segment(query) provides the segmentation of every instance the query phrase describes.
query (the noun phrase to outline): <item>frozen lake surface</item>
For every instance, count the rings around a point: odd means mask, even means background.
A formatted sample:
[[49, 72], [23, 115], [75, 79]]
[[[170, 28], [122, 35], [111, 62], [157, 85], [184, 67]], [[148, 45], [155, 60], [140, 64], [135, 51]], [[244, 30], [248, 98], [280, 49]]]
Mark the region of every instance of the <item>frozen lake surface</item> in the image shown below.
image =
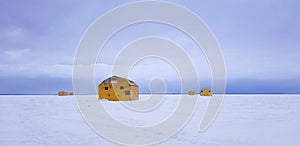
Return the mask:
[[[249, 146], [262, 145], [278, 146], [287, 145], [292, 146], [300, 145], [300, 95], [286, 95], [282, 94], [264, 95], [265, 94], [241, 95], [226, 95], [224, 99], [219, 113], [217, 117], [210, 127], [204, 132], [199, 132], [199, 124], [210, 97], [205, 97], [195, 96], [198, 100], [196, 109], [191, 119], [183, 129], [169, 139], [158, 144], [161, 145], [234, 145], [238, 146], [243, 145], [251, 145]], [[118, 145], [100, 136], [90, 128], [82, 117], [78, 109], [76, 100], [74, 96], [60, 97], [53, 95], [0, 95], [0, 145], [28, 145], [32, 146], [37, 145], [49, 145], [57, 146], [70, 145], [74, 146], [81, 145]], [[103, 101], [99, 101], [111, 115], [114, 118], [123, 123], [135, 126], [139, 126], [155, 124], [162, 121], [170, 115], [174, 110], [179, 101], [179, 95], [167, 95], [161, 103], [151, 111], [136, 113], [117, 102]], [[148, 95], [141, 95], [140, 99], [146, 99]]]

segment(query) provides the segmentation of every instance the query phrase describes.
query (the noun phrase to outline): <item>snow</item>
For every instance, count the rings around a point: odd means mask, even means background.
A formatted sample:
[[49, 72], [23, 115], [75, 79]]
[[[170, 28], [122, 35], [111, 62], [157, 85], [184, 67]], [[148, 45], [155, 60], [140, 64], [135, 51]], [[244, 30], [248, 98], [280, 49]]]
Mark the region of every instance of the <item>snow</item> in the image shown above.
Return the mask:
[[[217, 117], [210, 127], [205, 132], [199, 132], [200, 122], [210, 97], [201, 97], [197, 95], [194, 97], [199, 99], [197, 103], [197, 107], [190, 120], [183, 129], [169, 139], [158, 144], [159, 145], [252, 145], [266, 145], [279, 146], [284, 145], [295, 146], [300, 144], [300, 95], [287, 95], [281, 94], [266, 95], [262, 94], [242, 95], [226, 95], [219, 113]], [[37, 145], [70, 145], [74, 146], [81, 145], [118, 145], [97, 134], [85, 121], [82, 117], [79, 110], [74, 96], [61, 97], [54, 95], [0, 95], [0, 145], [8, 146], [13, 145], [28, 145], [32, 146]], [[166, 95], [159, 103], [156, 107], [140, 112], [138, 112], [117, 102], [113, 102], [102, 100], [97, 102], [103, 105], [113, 118], [121, 122], [129, 125], [138, 126], [157, 124], [170, 116], [180, 101], [180, 95]], [[149, 100], [149, 95], [140, 95], [141, 102]]]

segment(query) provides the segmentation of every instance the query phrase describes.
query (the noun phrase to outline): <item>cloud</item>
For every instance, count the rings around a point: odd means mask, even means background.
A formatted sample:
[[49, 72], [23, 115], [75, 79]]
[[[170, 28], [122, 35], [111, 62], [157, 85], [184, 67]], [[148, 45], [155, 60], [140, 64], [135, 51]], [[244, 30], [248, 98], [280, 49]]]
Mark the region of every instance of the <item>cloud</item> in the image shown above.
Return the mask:
[[3, 51], [4, 56], [5, 54], [5, 58], [6, 58], [10, 61], [16, 61], [24, 59], [27, 56], [25, 55], [30, 55], [31, 53], [31, 49], [27, 48], [23, 48], [25, 49], [13, 50], [7, 50]]
[[9, 39], [15, 39], [13, 40], [21, 38], [24, 34], [24, 30], [22, 28], [18, 27], [11, 27], [9, 28], [3, 32], [3, 36]]
[[49, 77], [64, 78], [71, 78], [72, 76], [72, 65], [59, 65], [61, 64], [52, 65], [32, 64], [12, 64], [14, 65], [8, 64], [4, 64], [0, 65], [0, 72], [1, 76], [12, 77], [16, 77], [33, 78], [41, 76]]
[[0, 94], [57, 94], [57, 92], [62, 90], [70, 92], [72, 92], [72, 80], [69, 78], [54, 78], [46, 76], [40, 76], [33, 78], [35, 79], [28, 77], [20, 77], [16, 76], [6, 77], [0, 76], [1, 83], [0, 86]]
[[297, 77], [299, 76], [300, 69], [299, 58], [299, 52], [294, 50], [294, 48], [290, 46], [282, 47], [284, 46], [277, 46], [277, 44], [265, 44], [257, 45], [251, 44], [247, 44], [243, 46], [238, 45], [234, 45], [231, 50], [224, 51], [225, 60], [228, 76], [230, 78], [237, 78], [235, 79], [244, 78], [269, 79], [279, 78], [284, 79], [284, 78]]
[[[213, 2], [192, 2], [176, 1], [192, 10], [202, 18], [203, 18], [216, 36], [219, 42], [225, 57], [226, 68], [229, 79], [239, 82], [249, 78], [260, 80], [269, 81], [281, 79], [281, 80], [299, 77], [300, 68], [299, 35], [300, 33], [298, 1], [294, 0], [289, 0], [285, 2], [275, 1], [251, 1], [243, 2], [234, 0], [221, 2], [218, 6]], [[35, 4], [28, 2], [21, 2], [16, 5], [15, 1], [1, 1], [0, 12], [5, 15], [0, 15], [0, 75], [11, 78], [18, 77], [30, 78], [40, 76], [58, 78], [72, 78], [72, 64], [75, 51], [81, 37], [88, 26], [95, 19], [111, 8], [125, 2], [98, 1], [82, 2], [68, 2], [62, 3], [58, 1], [39, 2]], [[134, 40], [141, 37], [154, 36], [166, 37], [184, 48], [194, 64], [199, 74], [200, 80], [210, 79], [210, 71], [209, 64], [200, 48], [186, 35], [181, 31], [167, 25], [150, 23], [145, 23], [130, 26], [118, 32], [108, 40], [99, 56], [97, 64], [91, 66], [95, 68], [95, 76], [99, 81], [111, 75], [113, 61], [124, 47]], [[150, 60], [141, 63], [134, 67], [132, 71], [131, 77], [137, 80], [142, 81], [147, 85], [149, 77], [159, 76], [164, 78], [177, 80], [178, 76], [176, 72], [169, 64]], [[290, 82], [296, 82], [296, 80], [287, 80]]]

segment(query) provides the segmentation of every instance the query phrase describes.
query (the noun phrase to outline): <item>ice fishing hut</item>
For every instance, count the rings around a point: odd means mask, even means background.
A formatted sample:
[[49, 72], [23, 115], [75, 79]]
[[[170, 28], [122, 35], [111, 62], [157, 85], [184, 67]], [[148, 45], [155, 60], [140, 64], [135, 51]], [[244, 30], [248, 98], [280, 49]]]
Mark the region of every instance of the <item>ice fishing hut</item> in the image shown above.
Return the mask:
[[195, 92], [193, 90], [189, 90], [191, 91], [188, 91], [188, 95], [195, 95]]
[[98, 99], [105, 99], [115, 101], [119, 101], [138, 100], [139, 98], [139, 89], [138, 85], [134, 82], [125, 78], [122, 78], [117, 76], [113, 76], [111, 77], [106, 79], [98, 85]]
[[58, 96], [67, 96], [68, 94], [68, 92], [63, 91], [59, 91], [58, 94]]
[[212, 92], [211, 89], [207, 88], [203, 88], [202, 90], [201, 88], [200, 95], [203, 96], [212, 96]]

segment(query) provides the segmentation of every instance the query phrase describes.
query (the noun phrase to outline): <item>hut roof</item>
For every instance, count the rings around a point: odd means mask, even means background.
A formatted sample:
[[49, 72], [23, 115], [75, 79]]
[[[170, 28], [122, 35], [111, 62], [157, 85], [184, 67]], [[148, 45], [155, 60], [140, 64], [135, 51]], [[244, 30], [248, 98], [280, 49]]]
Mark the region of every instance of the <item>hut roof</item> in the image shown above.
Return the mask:
[[106, 79], [102, 82], [99, 84], [99, 85], [103, 83], [107, 84], [110, 83], [117, 83], [117, 79], [118, 79], [122, 80], [127, 81], [128, 85], [133, 86], [137, 86], [138, 88], [138, 86], [134, 81], [124, 78], [120, 77], [113, 75], [115, 76], [110, 77]]

